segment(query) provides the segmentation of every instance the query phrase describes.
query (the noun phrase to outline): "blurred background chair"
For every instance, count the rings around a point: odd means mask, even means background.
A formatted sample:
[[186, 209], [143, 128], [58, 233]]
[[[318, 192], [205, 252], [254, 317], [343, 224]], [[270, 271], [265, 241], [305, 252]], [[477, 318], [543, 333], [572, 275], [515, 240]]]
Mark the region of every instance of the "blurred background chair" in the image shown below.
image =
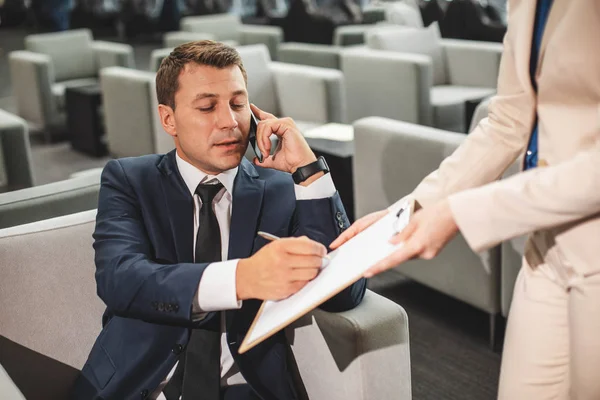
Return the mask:
[[[465, 135], [409, 123], [374, 117], [357, 120], [354, 124], [354, 139], [355, 147], [360, 150], [355, 153], [353, 161], [355, 200], [355, 214], [357, 218], [378, 210], [384, 209], [412, 191], [422, 179], [437, 168], [443, 159], [451, 154], [464, 141]], [[501, 311], [500, 296], [500, 280], [501, 258], [499, 245], [481, 254], [475, 254], [469, 247], [462, 236], [458, 234], [434, 260], [413, 260], [398, 267], [398, 271], [409, 278], [471, 305], [487, 313], [490, 321], [490, 344], [494, 346], [495, 340], [497, 315]]]
[[[342, 68], [347, 84], [347, 95], [349, 110], [350, 121], [369, 116], [379, 116], [431, 126], [455, 132], [466, 132], [469, 123], [466, 119], [467, 101], [479, 101], [495, 93], [502, 48], [500, 44], [441, 39], [437, 27], [433, 25], [426, 29], [386, 27], [370, 30], [367, 35], [367, 48], [348, 49], [342, 53]], [[371, 71], [376, 73], [365, 74], [361, 71]]]
[[330, 69], [280, 63], [270, 61], [268, 50], [264, 45], [238, 47], [248, 76], [248, 90], [250, 100], [264, 110], [279, 116], [287, 116], [293, 118], [302, 131], [330, 122], [346, 122], [345, 83], [342, 72]]
[[64, 128], [65, 118], [65, 91], [67, 87], [85, 86], [97, 84], [99, 71], [105, 67], [116, 65], [134, 67], [133, 48], [129, 45], [99, 41], [93, 41], [90, 30], [82, 29], [56, 33], [30, 35], [25, 38], [26, 51], [12, 52], [9, 56], [10, 72], [18, 114], [35, 128], [43, 131], [51, 136]]
[[104, 109], [104, 118], [106, 130], [106, 137], [109, 153], [115, 157], [130, 157], [156, 153], [166, 153], [174, 148], [173, 140], [163, 129], [159, 119], [155, 85], [156, 74], [152, 72], [142, 71], [119, 67], [110, 67], [102, 70], [100, 80]]
[[[278, 46], [284, 39], [283, 31], [280, 27], [272, 26], [247, 25], [243, 24], [239, 16], [228, 14], [216, 14], [218, 15], [195, 16], [182, 18], [181, 23], [181, 30], [187, 32], [208, 34], [213, 35], [214, 39], [220, 41], [234, 41], [241, 45], [264, 44], [269, 50], [270, 55], [273, 60], [277, 60]], [[196, 40], [193, 35], [189, 35], [190, 40]]]

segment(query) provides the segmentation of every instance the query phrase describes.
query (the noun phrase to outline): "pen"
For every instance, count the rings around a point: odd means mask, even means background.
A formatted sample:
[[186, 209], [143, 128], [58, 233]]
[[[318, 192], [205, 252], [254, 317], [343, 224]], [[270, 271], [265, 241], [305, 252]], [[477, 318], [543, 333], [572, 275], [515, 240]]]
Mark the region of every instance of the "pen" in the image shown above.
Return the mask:
[[[266, 232], [260, 231], [259, 232], [258, 230], [257, 235], [267, 240], [272, 241], [281, 239], [281, 238], [272, 234]], [[330, 260], [330, 259], [329, 255], [325, 255], [323, 258]]]

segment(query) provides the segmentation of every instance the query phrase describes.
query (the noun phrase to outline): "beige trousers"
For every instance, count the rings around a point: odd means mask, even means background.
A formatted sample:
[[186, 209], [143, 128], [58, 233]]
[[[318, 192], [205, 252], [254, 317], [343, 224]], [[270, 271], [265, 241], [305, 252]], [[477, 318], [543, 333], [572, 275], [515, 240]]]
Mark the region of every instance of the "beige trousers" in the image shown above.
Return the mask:
[[534, 268], [524, 261], [516, 283], [507, 326], [501, 369], [498, 400], [600, 400], [600, 273], [583, 275], [568, 271], [564, 267], [541, 264]]

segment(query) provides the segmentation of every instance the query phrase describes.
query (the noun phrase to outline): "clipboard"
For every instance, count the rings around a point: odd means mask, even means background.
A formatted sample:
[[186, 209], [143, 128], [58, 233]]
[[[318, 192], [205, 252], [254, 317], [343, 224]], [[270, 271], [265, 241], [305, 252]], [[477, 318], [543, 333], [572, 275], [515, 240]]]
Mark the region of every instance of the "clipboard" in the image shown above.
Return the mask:
[[277, 301], [264, 301], [261, 306], [238, 351], [241, 355], [325, 302], [360, 279], [368, 269], [397, 249], [398, 245], [389, 244], [389, 240], [393, 235], [406, 226], [415, 210], [415, 200], [407, 200], [393, 209], [384, 217], [354, 237], [334, 251], [329, 253], [330, 261], [327, 266], [323, 267], [315, 279], [310, 282], [295, 294], [285, 299]]

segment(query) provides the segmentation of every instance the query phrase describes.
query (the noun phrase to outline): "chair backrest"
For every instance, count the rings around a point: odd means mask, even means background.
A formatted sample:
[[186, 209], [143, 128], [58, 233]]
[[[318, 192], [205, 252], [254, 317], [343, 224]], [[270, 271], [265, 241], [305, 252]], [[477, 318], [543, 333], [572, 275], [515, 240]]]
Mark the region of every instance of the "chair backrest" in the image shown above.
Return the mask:
[[407, 54], [363, 48], [343, 50], [341, 57], [341, 69], [345, 78], [348, 118], [349, 122], [370, 116], [378, 116], [427, 125], [432, 125], [432, 109], [430, 99], [431, 77], [431, 62], [428, 57], [417, 54]]
[[109, 152], [116, 157], [130, 157], [163, 152], [171, 150], [174, 146], [171, 139], [163, 130], [158, 117], [155, 82], [156, 73], [136, 70], [119, 67], [111, 67], [102, 70], [100, 80], [103, 97], [105, 124]]
[[342, 49], [336, 46], [302, 43], [289, 42], [280, 44], [278, 51], [278, 61], [294, 64], [315, 66], [325, 68], [340, 69], [340, 54]]
[[25, 38], [25, 46], [27, 50], [38, 53], [46, 54], [51, 58], [54, 72], [54, 78], [57, 82], [74, 79], [92, 77], [97, 75], [97, 70], [96, 61], [92, 45], [93, 40], [91, 31], [87, 29], [78, 29], [55, 33], [40, 34], [30, 35]]
[[[355, 148], [361, 150], [355, 153], [353, 160], [355, 207], [357, 218], [374, 211], [384, 209], [399, 199], [411, 193], [424, 177], [438, 168], [443, 159], [452, 154], [465, 139], [466, 135], [399, 121], [373, 117], [360, 120], [354, 123]], [[471, 250], [463, 237], [459, 234], [434, 260], [414, 260], [402, 265], [401, 270], [403, 274], [427, 285], [475, 306], [490, 313], [498, 313], [500, 306], [499, 286], [500, 260], [499, 249], [495, 248], [478, 255]]]
[[277, 96], [280, 106], [280, 112], [282, 116], [290, 117], [297, 121], [324, 124], [329, 122], [346, 123], [347, 117], [344, 77], [341, 71], [333, 69], [273, 62], [270, 67], [274, 74]]
[[71, 179], [0, 194], [0, 228], [5, 228], [82, 211], [93, 209], [97, 207], [100, 182], [98, 176], [91, 177], [84, 177]]
[[417, 28], [423, 28], [423, 21], [419, 10], [406, 3], [399, 2], [395, 2], [390, 4], [386, 5], [385, 13], [387, 22], [394, 24]]
[[95, 225], [95, 210], [0, 230], [0, 300], [3, 305], [0, 309], [0, 362], [27, 399], [68, 398], [68, 392], [78, 372], [83, 366], [90, 350], [101, 328], [101, 317], [105, 307], [97, 296], [94, 275], [94, 257], [92, 233]]
[[214, 35], [217, 40], [238, 40], [239, 38], [238, 28], [241, 24], [241, 20], [239, 16], [231, 14], [211, 14], [213, 15], [195, 16], [185, 17], [181, 19], [181, 30], [185, 31], [207, 33]]
[[248, 86], [249, 100], [262, 109], [276, 115], [280, 115], [280, 108], [276, 90], [275, 81], [270, 66], [271, 61], [268, 49], [265, 45], [258, 44], [256, 45], [240, 46], [237, 49], [242, 59], [248, 78]]
[[441, 37], [437, 23], [433, 23], [428, 27], [423, 29], [388, 25], [377, 27], [370, 30], [365, 34], [367, 46], [373, 49], [425, 55], [431, 58], [433, 65], [433, 85], [442, 85], [448, 82], [444, 52], [443, 46], [440, 41]]
[[165, 48], [173, 48], [185, 43], [193, 41], [210, 40], [217, 40], [214, 34], [203, 32], [197, 32], [177, 31], [175, 32], [169, 32], [164, 34], [163, 39], [163, 43]]

